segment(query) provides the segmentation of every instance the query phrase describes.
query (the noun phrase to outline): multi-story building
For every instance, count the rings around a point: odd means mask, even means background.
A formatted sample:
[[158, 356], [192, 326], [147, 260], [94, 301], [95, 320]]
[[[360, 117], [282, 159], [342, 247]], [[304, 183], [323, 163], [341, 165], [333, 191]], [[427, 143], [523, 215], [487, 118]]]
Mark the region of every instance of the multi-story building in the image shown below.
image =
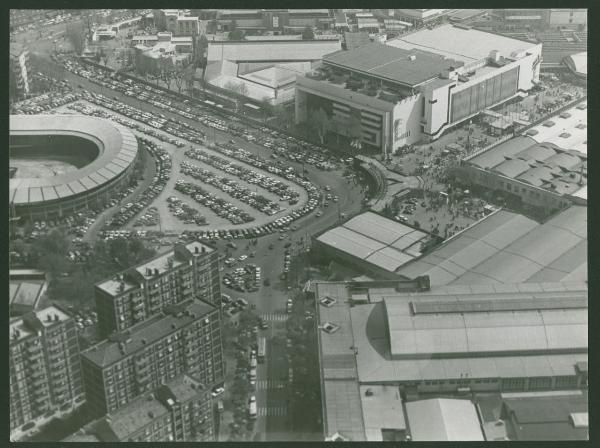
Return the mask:
[[210, 389], [206, 389], [203, 384], [187, 375], [183, 375], [165, 383], [147, 395], [139, 397], [120, 409], [88, 424], [77, 433], [64, 440], [75, 442], [87, 441], [108, 442], [154, 442], [177, 441], [213, 441], [214, 427], [213, 408], [210, 397], [211, 393]]
[[30, 91], [30, 87], [29, 76], [30, 68], [29, 53], [27, 49], [23, 46], [15, 43], [11, 43], [10, 50], [10, 57], [9, 61], [10, 69], [10, 79], [11, 89], [20, 97], [25, 97]]
[[205, 22], [201, 20], [196, 16], [190, 16], [189, 11], [174, 9], [155, 9], [153, 13], [155, 24], [159, 30], [172, 32], [171, 33], [176, 36], [196, 36], [205, 33]]
[[321, 29], [323, 30], [332, 28], [334, 23], [334, 18], [328, 9], [243, 9], [239, 10], [222, 10], [217, 13], [217, 24], [221, 31], [230, 31], [234, 29], [241, 29], [248, 32], [259, 31], [278, 31], [286, 33], [300, 33], [307, 27]]
[[44, 420], [50, 411], [67, 412], [83, 399], [83, 389], [78, 341], [75, 323], [73, 319], [56, 307], [51, 306], [44, 309], [27, 314], [20, 318], [12, 320], [10, 324], [9, 359], [10, 387], [10, 423], [11, 433], [26, 425]]
[[329, 131], [352, 140], [359, 138], [363, 146], [388, 154], [405, 145], [438, 138], [448, 129], [471, 118], [487, 108], [495, 107], [519, 95], [527, 94], [539, 77], [541, 45], [484, 32], [458, 25], [445, 25], [404, 35], [383, 45], [376, 43], [359, 47], [349, 51], [339, 51], [323, 57], [323, 65], [311, 75], [297, 77], [296, 85], [296, 123], [302, 123], [318, 108], [323, 109], [331, 119]]
[[218, 254], [214, 248], [198, 242], [193, 242], [186, 245], [177, 244], [172, 251], [158, 256], [152, 260], [127, 270], [108, 280], [103, 281], [95, 285], [96, 309], [98, 316], [98, 327], [101, 337], [106, 337], [112, 333], [122, 331], [159, 313], [166, 306], [196, 298], [213, 305], [219, 309], [221, 300], [219, 275]]
[[92, 415], [102, 415], [115, 412], [142, 395], [147, 394], [171, 380], [183, 374], [190, 375], [209, 389], [223, 382], [224, 374], [219, 309], [198, 300], [191, 300], [186, 302], [166, 307], [162, 313], [128, 329], [112, 335], [106, 340], [82, 352], [82, 368], [87, 404]]
[[395, 17], [402, 21], [406, 22], [411, 23], [416, 26], [423, 26], [444, 16], [448, 9], [395, 9]]

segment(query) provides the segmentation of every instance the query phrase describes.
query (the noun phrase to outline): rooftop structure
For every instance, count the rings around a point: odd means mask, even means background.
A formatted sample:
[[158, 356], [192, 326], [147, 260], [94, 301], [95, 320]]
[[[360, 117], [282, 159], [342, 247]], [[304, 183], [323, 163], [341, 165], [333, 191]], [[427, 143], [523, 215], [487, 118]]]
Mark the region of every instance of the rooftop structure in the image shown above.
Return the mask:
[[211, 61], [256, 62], [280, 62], [303, 61], [317, 61], [322, 59], [324, 55], [337, 51], [341, 49], [341, 44], [339, 40], [328, 40], [307, 40], [301, 41], [296, 40], [286, 41], [252, 41], [230, 42], [226, 41], [214, 42], [209, 42], [207, 56], [207, 60], [210, 64]]
[[405, 403], [411, 432], [412, 441], [483, 441], [484, 439], [475, 407], [470, 400], [447, 399], [438, 398]]
[[413, 87], [435, 78], [439, 77], [440, 73], [450, 69], [455, 69], [463, 65], [461, 62], [449, 59], [427, 50], [403, 49], [377, 43], [373, 43], [368, 45], [360, 46], [348, 51], [342, 51], [326, 55], [322, 58], [325, 64], [346, 69], [380, 79]]
[[565, 58], [564, 62], [567, 67], [574, 73], [578, 76], [582, 78], [587, 79], [587, 61], [588, 57], [587, 52], [583, 52], [579, 53], [573, 54]]
[[421, 275], [429, 275], [432, 285], [461, 285], [519, 283], [535, 283], [551, 281], [587, 281], [587, 207], [572, 206], [541, 225], [521, 215], [502, 210], [492, 214], [452, 237], [431, 252], [398, 270], [398, 274], [404, 277], [411, 278]]
[[461, 61], [466, 64], [489, 57], [491, 51], [496, 50], [501, 57], [510, 58], [515, 54], [524, 52], [537, 45], [533, 43], [465, 27], [448, 24], [430, 29], [426, 28], [387, 42], [390, 46], [407, 50], [418, 49]]
[[508, 435], [511, 440], [531, 441], [540, 440], [589, 440], [589, 409], [587, 393], [546, 396], [531, 396], [515, 398], [503, 398], [502, 418], [507, 422]]
[[366, 212], [351, 219], [340, 226], [327, 231], [315, 239], [325, 248], [332, 249], [341, 254], [373, 266], [383, 271], [394, 273], [405, 264], [419, 257], [423, 252], [423, 246], [433, 238], [427, 233], [381, 216], [372, 212]]

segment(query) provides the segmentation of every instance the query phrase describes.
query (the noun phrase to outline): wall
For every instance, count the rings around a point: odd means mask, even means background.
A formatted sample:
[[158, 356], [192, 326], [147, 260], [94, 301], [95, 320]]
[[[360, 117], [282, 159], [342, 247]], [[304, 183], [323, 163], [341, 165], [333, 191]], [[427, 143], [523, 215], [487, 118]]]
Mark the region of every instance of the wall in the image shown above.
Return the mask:
[[421, 126], [422, 112], [425, 99], [423, 95], [419, 94], [402, 99], [394, 108], [392, 125], [386, 130], [386, 134], [391, 142], [391, 147], [394, 151], [402, 146], [415, 143], [420, 141], [422, 137]]

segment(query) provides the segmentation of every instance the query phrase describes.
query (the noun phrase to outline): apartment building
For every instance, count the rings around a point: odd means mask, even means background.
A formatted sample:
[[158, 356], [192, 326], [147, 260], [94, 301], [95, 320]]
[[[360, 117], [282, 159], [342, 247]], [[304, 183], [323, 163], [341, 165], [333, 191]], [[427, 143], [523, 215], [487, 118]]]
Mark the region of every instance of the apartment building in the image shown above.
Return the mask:
[[110, 279], [101, 282], [95, 285], [96, 312], [98, 313], [98, 326], [101, 337], [108, 337], [111, 333], [122, 331], [158, 314], [166, 306], [196, 298], [213, 305], [219, 309], [221, 298], [219, 276], [218, 253], [214, 248], [200, 242], [193, 242], [186, 245], [177, 244], [172, 251], [158, 256], [152, 260], [127, 270]]
[[191, 375], [208, 390], [223, 382], [224, 371], [219, 313], [219, 308], [197, 300], [190, 300], [186, 302], [168, 306], [158, 315], [119, 333], [114, 333], [106, 340], [82, 352], [82, 368], [87, 402], [91, 413], [98, 416], [115, 412], [142, 395], [149, 393], [171, 380], [183, 374]]
[[35, 423], [43, 421], [50, 411], [68, 412], [83, 399], [83, 389], [78, 342], [75, 323], [73, 319], [56, 307], [52, 306], [30, 313], [10, 322], [9, 358], [10, 394], [10, 428], [12, 433], [25, 425], [31, 426], [31, 422]]

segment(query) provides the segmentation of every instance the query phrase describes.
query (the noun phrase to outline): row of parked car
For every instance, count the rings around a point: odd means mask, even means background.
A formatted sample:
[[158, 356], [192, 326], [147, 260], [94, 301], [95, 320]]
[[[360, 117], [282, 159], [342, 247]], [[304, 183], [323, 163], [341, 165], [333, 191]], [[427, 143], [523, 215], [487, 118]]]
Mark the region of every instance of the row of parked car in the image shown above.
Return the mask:
[[254, 221], [254, 217], [222, 198], [218, 197], [207, 191], [200, 186], [180, 179], [176, 181], [175, 190], [192, 197], [197, 202], [213, 211], [218, 216], [227, 220], [233, 224], [241, 224]]
[[139, 138], [138, 141], [154, 158], [156, 166], [156, 173], [152, 180], [151, 184], [132, 202], [126, 204], [109, 220], [105, 224], [105, 229], [121, 227], [127, 224], [147, 206], [162, 192], [166, 184], [170, 178], [171, 166], [171, 162], [170, 155], [162, 148], [155, 143], [147, 139]]
[[233, 163], [228, 160], [218, 156], [210, 154], [203, 150], [198, 148], [194, 148], [185, 152], [186, 156], [203, 162], [227, 173], [238, 177], [242, 180], [249, 183], [258, 185], [270, 192], [278, 195], [281, 200], [290, 200], [299, 196], [298, 192], [292, 189], [286, 184], [282, 182], [255, 170], [248, 169], [239, 164]]
[[206, 184], [208, 184], [228, 194], [229, 196], [247, 204], [256, 210], [258, 210], [270, 216], [280, 212], [280, 206], [276, 203], [252, 190], [226, 177], [216, 175], [214, 172], [204, 169], [197, 165], [185, 161], [180, 164], [180, 172]]
[[200, 214], [199, 210], [191, 206], [186, 202], [175, 196], [170, 196], [167, 200], [169, 211], [179, 220], [187, 224], [194, 224], [200, 226], [208, 225], [207, 218]]

